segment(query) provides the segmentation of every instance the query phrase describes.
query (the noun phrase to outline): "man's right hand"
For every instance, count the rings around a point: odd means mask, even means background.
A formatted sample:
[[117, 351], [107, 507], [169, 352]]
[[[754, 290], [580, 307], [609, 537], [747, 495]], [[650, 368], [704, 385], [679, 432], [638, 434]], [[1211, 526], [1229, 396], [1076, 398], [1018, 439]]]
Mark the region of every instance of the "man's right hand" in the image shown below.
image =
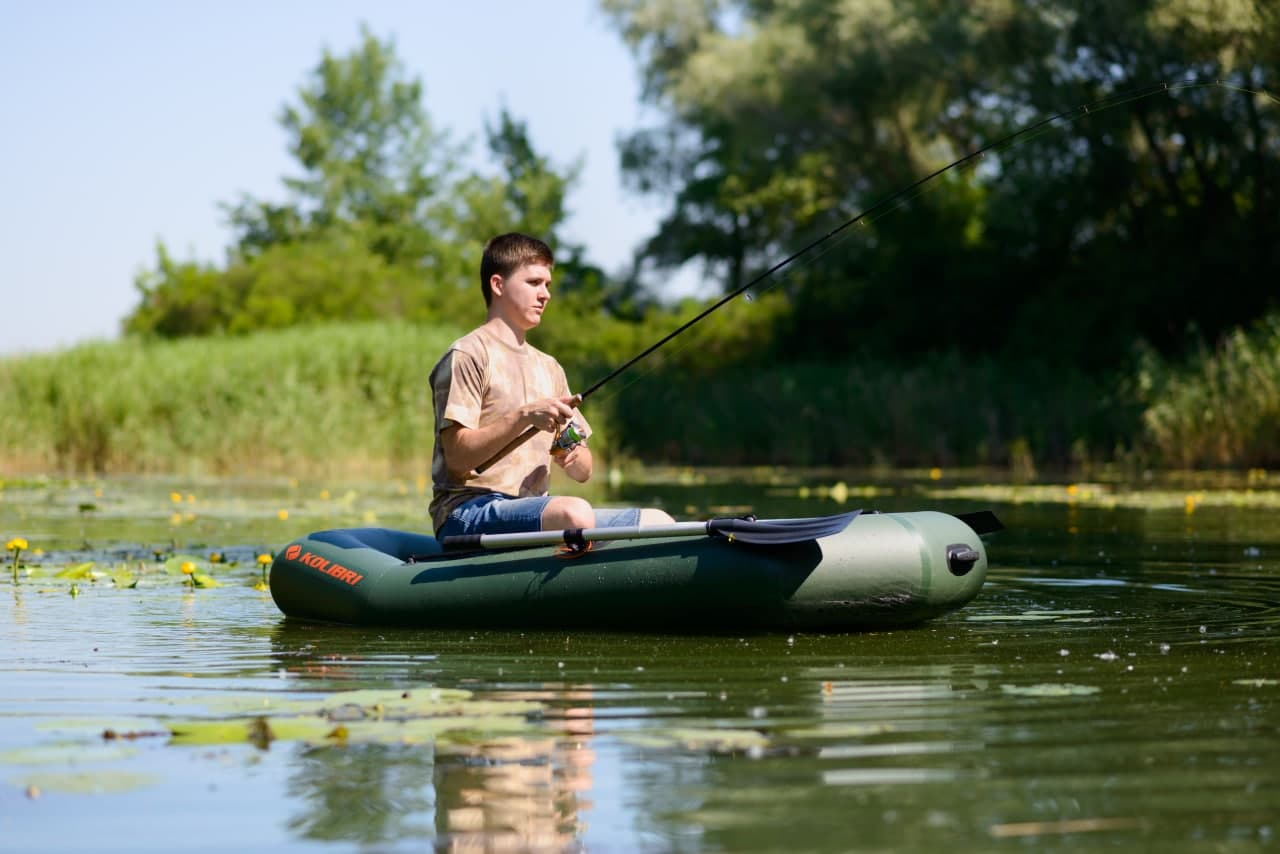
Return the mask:
[[521, 413], [522, 419], [525, 423], [541, 431], [556, 433], [574, 416], [573, 403], [577, 401], [575, 396], [560, 398], [548, 398], [532, 402], [524, 406]]

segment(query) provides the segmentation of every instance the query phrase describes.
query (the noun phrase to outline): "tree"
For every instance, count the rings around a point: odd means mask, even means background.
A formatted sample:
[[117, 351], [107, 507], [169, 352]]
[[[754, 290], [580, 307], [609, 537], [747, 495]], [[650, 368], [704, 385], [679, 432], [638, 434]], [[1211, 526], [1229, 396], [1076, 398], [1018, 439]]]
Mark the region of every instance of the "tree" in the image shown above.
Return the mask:
[[[235, 236], [225, 267], [174, 260], [163, 245], [158, 246], [156, 267], [137, 276], [140, 304], [125, 322], [126, 332], [169, 336], [240, 332], [328, 320], [390, 317], [461, 324], [484, 316], [476, 277], [483, 241], [497, 232], [519, 229], [547, 236], [554, 245], [567, 214], [566, 200], [580, 169], [576, 163], [562, 172], [534, 148], [524, 124], [504, 109], [488, 134], [489, 149], [498, 168], [496, 173], [464, 172], [460, 164], [467, 151], [434, 126], [424, 106], [422, 82], [407, 73], [391, 45], [363, 30], [358, 46], [345, 56], [326, 53], [279, 117], [300, 173], [284, 178], [286, 198], [282, 203], [245, 197], [225, 208]], [[582, 247], [562, 246], [560, 271], [572, 285], [604, 276], [584, 260]]]
[[[629, 134], [621, 148], [622, 165], [634, 189], [670, 198], [671, 209], [645, 248], [646, 260], [663, 268], [699, 259], [731, 290], [820, 234], [956, 158], [1045, 115], [1150, 82], [1196, 77], [1254, 90], [1275, 85], [1276, 13], [1269, 5], [1241, 0], [1148, 0], [1138, 3], [940, 3], [935, 0], [603, 0], [604, 7], [640, 60], [646, 98], [662, 112], [661, 123]], [[1280, 170], [1280, 112], [1259, 96], [1211, 85], [1108, 110], [1036, 136], [924, 187], [919, 194], [790, 268], [773, 283], [793, 300], [778, 343], [788, 354], [864, 350], [903, 357], [941, 350], [1058, 358], [1101, 368], [1123, 357], [1134, 337], [1145, 337], [1167, 352], [1180, 346], [1192, 319], [1210, 336], [1274, 305], [1280, 235], [1274, 175]], [[1239, 285], [1206, 307], [1203, 282], [1231, 275]]]
[[423, 85], [406, 73], [390, 42], [381, 42], [365, 28], [359, 45], [348, 55], [336, 56], [327, 51], [297, 95], [297, 102], [283, 107], [279, 120], [288, 137], [289, 150], [303, 171], [301, 175], [283, 179], [291, 200], [283, 206], [246, 197], [228, 210], [240, 254], [249, 258], [273, 244], [319, 239], [357, 227], [369, 249], [390, 264], [414, 263], [448, 254], [455, 234], [440, 227], [449, 224], [448, 206], [440, 203], [442, 192], [457, 179], [458, 161], [464, 150], [452, 144], [447, 133], [436, 131], [423, 104]]

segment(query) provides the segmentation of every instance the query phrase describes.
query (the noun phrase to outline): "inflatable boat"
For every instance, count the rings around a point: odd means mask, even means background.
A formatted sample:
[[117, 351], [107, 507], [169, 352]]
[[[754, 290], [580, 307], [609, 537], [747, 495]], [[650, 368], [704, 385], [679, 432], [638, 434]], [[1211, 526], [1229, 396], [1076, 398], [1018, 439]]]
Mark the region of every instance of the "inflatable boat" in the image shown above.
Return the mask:
[[288, 618], [365, 626], [615, 628], [701, 632], [746, 629], [872, 630], [913, 625], [959, 608], [979, 594], [987, 572], [987, 556], [981, 536], [1003, 527], [990, 511], [958, 515], [933, 511], [886, 513], [856, 511], [836, 516], [780, 520], [724, 519], [640, 528], [609, 528], [444, 538], [383, 528], [336, 529], [314, 532], [285, 546], [274, 559], [268, 580], [275, 603]]

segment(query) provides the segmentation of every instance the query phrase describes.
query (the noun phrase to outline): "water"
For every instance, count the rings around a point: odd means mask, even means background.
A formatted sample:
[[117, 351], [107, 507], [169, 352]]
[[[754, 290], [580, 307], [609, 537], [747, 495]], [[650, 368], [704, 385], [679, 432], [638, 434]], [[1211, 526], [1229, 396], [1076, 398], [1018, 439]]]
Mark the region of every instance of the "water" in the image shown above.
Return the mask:
[[[253, 589], [253, 556], [319, 524], [415, 524], [416, 490], [391, 485], [322, 500], [292, 484], [249, 489], [229, 482], [177, 487], [142, 481], [0, 490], [0, 536], [38, 539], [54, 569], [84, 558], [138, 562], [141, 581], [135, 590], [98, 582], [27, 578], [0, 588], [0, 820], [7, 850], [354, 850], [749, 851], [784, 850], [1023, 850], [1128, 847], [1190, 851], [1251, 850], [1275, 846], [1280, 801], [1280, 521], [1266, 502], [1184, 505], [1152, 491], [1146, 504], [986, 503], [906, 487], [849, 503], [886, 510], [995, 508], [1009, 528], [987, 541], [993, 567], [982, 595], [962, 611], [912, 630], [869, 634], [772, 633], [736, 636], [368, 630], [286, 624], [267, 594]], [[416, 739], [336, 737], [183, 746], [169, 739], [169, 724], [232, 718], [226, 703], [321, 697], [358, 688], [421, 692], [429, 687], [470, 691], [472, 698], [537, 712], [456, 717], [458, 729]], [[770, 513], [804, 515], [849, 508], [788, 487], [673, 483], [633, 487], [632, 497], [702, 514], [741, 504]], [[151, 574], [156, 551], [204, 556], [216, 548], [240, 566], [208, 568], [224, 585], [191, 591], [179, 579]], [[100, 509], [72, 512], [96, 489]]]

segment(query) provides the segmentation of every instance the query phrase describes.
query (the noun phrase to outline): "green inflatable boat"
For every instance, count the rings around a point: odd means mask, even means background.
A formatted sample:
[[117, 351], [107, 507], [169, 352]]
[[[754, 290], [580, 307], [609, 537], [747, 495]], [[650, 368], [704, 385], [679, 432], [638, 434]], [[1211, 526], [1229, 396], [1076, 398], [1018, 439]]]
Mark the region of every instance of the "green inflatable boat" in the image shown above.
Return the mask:
[[367, 626], [617, 628], [699, 632], [747, 629], [869, 630], [913, 625], [963, 606], [979, 593], [987, 572], [987, 556], [980, 536], [1003, 527], [990, 511], [955, 516], [940, 512], [877, 513], [859, 511], [836, 516], [781, 520], [723, 519], [644, 528], [611, 528], [449, 538], [378, 528], [317, 531], [288, 544], [276, 557], [270, 571], [270, 591], [277, 605], [288, 618]]

